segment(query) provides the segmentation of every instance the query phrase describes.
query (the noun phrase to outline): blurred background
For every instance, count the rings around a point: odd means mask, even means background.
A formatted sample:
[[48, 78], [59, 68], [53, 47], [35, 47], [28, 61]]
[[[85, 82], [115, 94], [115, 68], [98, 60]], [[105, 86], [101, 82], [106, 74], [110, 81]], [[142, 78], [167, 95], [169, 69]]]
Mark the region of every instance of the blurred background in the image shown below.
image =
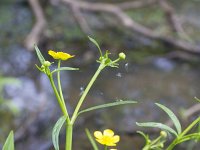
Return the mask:
[[[137, 127], [135, 122], [156, 121], [167, 122], [169, 118], [153, 104], [157, 102], [162, 103], [177, 114], [185, 126], [199, 114], [200, 107], [193, 97], [200, 97], [200, 72], [199, 68], [200, 56], [200, 0], [110, 0], [104, 1], [94, 0], [0, 0], [0, 7], [0, 119], [0, 144], [4, 142], [10, 130], [14, 130], [17, 150], [52, 150], [51, 133], [53, 126], [61, 114], [54, 95], [47, 77], [36, 69], [35, 64], [39, 64], [33, 47], [36, 43], [47, 60], [54, 61], [46, 52], [50, 49], [67, 52], [77, 56], [61, 65], [65, 66], [80, 67], [80, 71], [62, 72], [61, 76], [64, 96], [71, 115], [77, 102], [88, 82], [98, 66], [96, 60], [99, 56], [97, 48], [87, 39], [88, 35], [97, 40], [103, 51], [110, 50], [113, 58], [118, 57], [118, 53], [123, 51], [127, 55], [127, 59], [121, 63], [119, 69], [108, 68], [103, 71], [88, 95], [83, 108], [119, 100], [120, 99], [137, 100], [139, 104], [130, 106], [122, 106], [109, 109], [104, 109], [83, 115], [77, 121], [74, 131], [74, 150], [92, 149], [84, 132], [85, 128], [89, 128], [91, 132], [108, 128], [113, 129], [116, 133], [121, 135], [121, 140], [118, 149], [140, 150], [144, 142], [135, 131], [144, 129]], [[180, 145], [178, 149], [198, 149], [196, 143], [192, 142]], [[158, 136], [159, 132], [149, 129], [147, 133]], [[60, 141], [62, 146], [65, 140], [63, 130]]]

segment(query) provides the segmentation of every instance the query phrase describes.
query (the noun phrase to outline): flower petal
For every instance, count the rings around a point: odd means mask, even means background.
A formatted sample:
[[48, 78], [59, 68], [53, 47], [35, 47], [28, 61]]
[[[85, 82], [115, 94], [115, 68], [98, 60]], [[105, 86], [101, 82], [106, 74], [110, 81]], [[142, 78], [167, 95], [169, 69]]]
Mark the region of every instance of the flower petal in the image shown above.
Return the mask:
[[116, 144], [114, 143], [107, 143], [104, 145], [109, 146], [116, 146]]
[[119, 142], [120, 140], [120, 136], [116, 135], [112, 137], [112, 142], [115, 143]]
[[100, 139], [102, 139], [103, 135], [102, 136], [102, 132], [98, 131], [95, 131], [94, 134], [95, 138]]
[[111, 137], [115, 134], [114, 133], [111, 129], [106, 129], [105, 131], [104, 129], [103, 135], [106, 136]]
[[70, 58], [74, 57], [74, 56], [67, 53], [61, 52], [57, 52], [58, 55], [61, 60], [66, 60]]
[[49, 49], [48, 54], [54, 58], [55, 59], [59, 59], [59, 58], [56, 52], [52, 50], [50, 50]]
[[106, 145], [105, 141], [101, 139], [96, 139], [96, 141], [103, 145]]

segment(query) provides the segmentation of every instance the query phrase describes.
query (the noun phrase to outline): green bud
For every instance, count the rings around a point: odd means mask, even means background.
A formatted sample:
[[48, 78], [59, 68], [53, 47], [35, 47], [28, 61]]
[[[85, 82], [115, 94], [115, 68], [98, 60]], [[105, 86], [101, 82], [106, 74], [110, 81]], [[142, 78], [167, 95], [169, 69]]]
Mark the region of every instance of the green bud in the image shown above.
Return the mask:
[[43, 65], [46, 67], [48, 67], [52, 64], [48, 61], [44, 61]]
[[148, 138], [147, 143], [151, 143], [151, 140], [149, 139]]
[[159, 147], [162, 148], [164, 147], [164, 144], [162, 143], [160, 143]]
[[126, 57], [126, 55], [122, 52], [120, 53], [119, 54], [119, 58], [124, 60]]
[[160, 134], [162, 137], [166, 138], [167, 137], [167, 133], [165, 131], [161, 131]]

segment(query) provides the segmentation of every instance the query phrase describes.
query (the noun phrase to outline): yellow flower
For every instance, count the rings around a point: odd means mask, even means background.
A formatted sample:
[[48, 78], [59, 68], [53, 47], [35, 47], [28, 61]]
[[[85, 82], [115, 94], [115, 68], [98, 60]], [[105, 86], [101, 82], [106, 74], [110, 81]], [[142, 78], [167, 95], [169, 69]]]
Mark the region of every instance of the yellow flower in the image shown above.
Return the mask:
[[94, 134], [95, 137], [97, 142], [98, 142], [103, 145], [110, 146], [116, 146], [116, 143], [119, 142], [120, 138], [120, 136], [116, 135], [114, 135], [114, 133], [111, 129], [107, 129], [103, 131], [103, 135], [102, 132], [98, 131], [95, 131]]
[[52, 50], [50, 50], [49, 49], [48, 54], [54, 58], [54, 59], [67, 60], [70, 58], [74, 57], [74, 55], [71, 55], [67, 53], [61, 52], [56, 52]]

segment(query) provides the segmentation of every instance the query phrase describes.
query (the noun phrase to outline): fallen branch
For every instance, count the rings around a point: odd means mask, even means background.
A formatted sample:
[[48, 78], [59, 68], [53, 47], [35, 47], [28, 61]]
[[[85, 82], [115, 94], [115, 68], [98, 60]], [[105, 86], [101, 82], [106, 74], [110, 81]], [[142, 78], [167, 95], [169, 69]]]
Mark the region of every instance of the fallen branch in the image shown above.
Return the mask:
[[29, 3], [31, 8], [32, 8], [33, 12], [33, 14], [34, 14], [36, 18], [36, 22], [34, 26], [31, 31], [26, 38], [24, 43], [25, 47], [29, 50], [33, 50], [34, 46], [34, 44], [38, 44], [39, 41], [41, 36], [43, 33], [44, 29], [46, 26], [46, 20], [42, 9], [40, 5], [38, 0], [28, 0]]
[[159, 0], [159, 5], [160, 7], [163, 11], [166, 17], [167, 23], [168, 21], [169, 26], [171, 29], [173, 33], [178, 33], [176, 34], [180, 37], [179, 38], [183, 37], [181, 38], [185, 39], [190, 40], [189, 36], [187, 35], [182, 27], [182, 25], [179, 18], [175, 13], [175, 11], [173, 7], [171, 6], [167, 0]]
[[177, 38], [170, 36], [169, 37], [157, 34], [156, 32], [136, 22], [121, 9], [119, 3], [118, 5], [101, 3], [94, 3], [81, 1], [73, 0], [63, 0], [61, 1], [68, 5], [74, 5], [77, 7], [78, 7], [83, 10], [99, 12], [104, 12], [109, 13], [113, 15], [118, 18], [119, 21], [123, 26], [132, 31], [140, 34], [146, 37], [156, 40], [158, 40], [173, 46], [179, 49], [180, 50], [191, 53], [198, 54], [200, 55], [200, 46], [195, 45]]
[[92, 32], [87, 22], [81, 12], [79, 8], [80, 7], [78, 7], [75, 5], [71, 5], [71, 9], [73, 13], [73, 15], [76, 21], [80, 28], [83, 32], [84, 34], [89, 35], [90, 35], [91, 31]]

